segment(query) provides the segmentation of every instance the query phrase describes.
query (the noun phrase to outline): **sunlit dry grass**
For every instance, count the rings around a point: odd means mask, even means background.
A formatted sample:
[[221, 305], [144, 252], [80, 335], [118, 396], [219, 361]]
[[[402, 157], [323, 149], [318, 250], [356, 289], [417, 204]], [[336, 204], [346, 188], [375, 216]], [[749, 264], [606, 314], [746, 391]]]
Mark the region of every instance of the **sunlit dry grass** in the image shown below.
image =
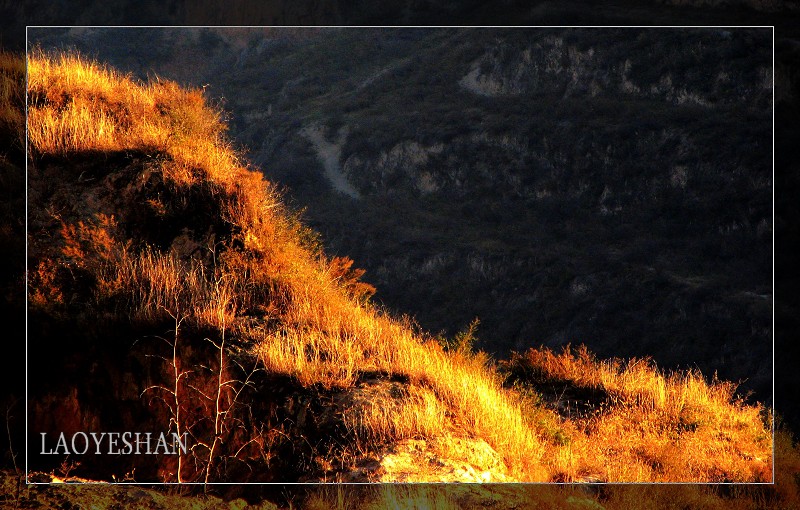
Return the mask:
[[[35, 50], [28, 62], [28, 111], [29, 139], [32, 148], [43, 154], [58, 154], [81, 151], [138, 149], [145, 147], [172, 151], [179, 161], [182, 154], [189, 164], [211, 153], [199, 145], [219, 144], [222, 127], [218, 112], [205, 107], [201, 91], [180, 89], [174, 83], [157, 81], [145, 85], [106, 67], [73, 54], [49, 56]], [[212, 157], [217, 158], [228, 155], [223, 151], [215, 152]], [[194, 141], [201, 140], [200, 144], [192, 145], [192, 136]], [[188, 154], [194, 148], [197, 152]]]
[[776, 449], [776, 485], [760, 485], [744, 484], [733, 486], [703, 485], [698, 484], [680, 485], [671, 484], [635, 485], [614, 484], [606, 485], [599, 491], [587, 491], [583, 486], [559, 485], [466, 486], [457, 484], [365, 487], [352, 486], [321, 487], [313, 491], [299, 507], [305, 510], [322, 508], [339, 510], [352, 509], [393, 508], [406, 510], [429, 508], [457, 509], [474, 509], [491, 508], [502, 502], [503, 508], [528, 508], [606, 510], [658, 510], [662, 509], [707, 510], [794, 510], [800, 503], [800, 450], [786, 430], [778, 430], [775, 435]]
[[[547, 480], [547, 473], [542, 470], [540, 462], [543, 449], [535, 431], [525, 421], [521, 407], [514, 394], [502, 389], [500, 378], [481, 357], [466, 357], [457, 353], [446, 353], [435, 342], [424, 343], [406, 327], [370, 308], [358, 306], [330, 288], [321, 285], [316, 292], [299, 291], [293, 296], [314, 295], [316, 299], [302, 299], [285, 315], [290, 328], [281, 332], [267, 334], [256, 351], [269, 370], [294, 376], [305, 384], [317, 383], [349, 387], [360, 373], [375, 372], [407, 376], [412, 383], [430, 388], [456, 423], [470, 434], [483, 438], [502, 454], [512, 474], [522, 479]], [[376, 437], [432, 437], [446, 433], [448, 421], [431, 419], [441, 414], [429, 402], [415, 403], [411, 403], [390, 419], [377, 410], [360, 416], [360, 426]]]
[[533, 350], [512, 360], [517, 370], [527, 374], [530, 380], [560, 382], [569, 387], [599, 390], [605, 396], [591, 415], [566, 418], [581, 431], [572, 434], [569, 444], [560, 447], [550, 456], [552, 469], [566, 480], [579, 479], [586, 474], [601, 480], [628, 481], [691, 481], [706, 480], [719, 482], [772, 481], [772, 452], [771, 417], [761, 405], [748, 405], [735, 396], [735, 386], [730, 382], [706, 381], [698, 371], [663, 373], [649, 360], [596, 360], [583, 346], [572, 352], [569, 348], [558, 354], [545, 349]]
[[391, 397], [371, 400], [363, 403], [353, 412], [344, 417], [345, 424], [359, 435], [370, 441], [384, 442], [417, 437], [421, 435], [427, 437], [435, 437], [442, 434], [442, 425], [446, 419], [446, 409], [444, 405], [430, 389], [418, 386], [409, 386], [407, 395], [396, 401], [392, 401]]
[[779, 430], [776, 434], [776, 485], [759, 485], [745, 484], [730, 486], [691, 484], [687, 485], [664, 484], [604, 485], [601, 490], [593, 491], [577, 485], [534, 485], [482, 486], [453, 484], [397, 486], [393, 485], [373, 486], [323, 487], [313, 490], [299, 506], [303, 509], [329, 508], [338, 510], [384, 508], [409, 509], [437, 508], [448, 509], [474, 509], [493, 508], [500, 504], [504, 508], [528, 508], [604, 510], [649, 510], [672, 509], [695, 510], [794, 510], [800, 502], [800, 451], [787, 431]]
[[[662, 375], [648, 362], [598, 362], [584, 352], [576, 357], [532, 350], [524, 362], [547, 377], [572, 381], [573, 385], [601, 388], [614, 398], [606, 411], [583, 421], [563, 421], [553, 411], [507, 387], [489, 357], [462, 349], [449, 350], [361, 299], [369, 286], [359, 289], [346, 261], [332, 261], [302, 243], [303, 230], [285, 210], [273, 186], [244, 164], [225, 138], [220, 112], [207, 106], [200, 91], [184, 90], [169, 82], [142, 83], [76, 56], [35, 54], [29, 61], [29, 145], [34, 158], [68, 158], [77, 153], [136, 151], [147, 154], [149, 164], [141, 173], [161, 179], [178, 201], [204, 200], [217, 204], [228, 238], [207, 237], [208, 245], [197, 248], [208, 257], [183, 254], [175, 241], [170, 249], [156, 249], [122, 237], [116, 218], [97, 212], [78, 219], [61, 217], [59, 260], [38, 266], [30, 291], [35, 306], [66, 306], [53, 263], [92, 274], [94, 306], [112, 308], [136, 321], [152, 322], [178, 317], [200, 329], [224, 330], [231, 341], [248, 346], [269, 372], [291, 376], [302, 385], [349, 390], [366, 374], [381, 374], [409, 381], [404, 398], [365, 403], [344, 421], [366, 450], [406, 438], [437, 439], [454, 433], [483, 439], [501, 455], [511, 478], [524, 481], [577, 480], [590, 474], [604, 480], [673, 481], [761, 480], [769, 478], [770, 437], [758, 409], [736, 402], [731, 384], [707, 382], [697, 373]], [[170, 205], [149, 196], [149, 207], [166, 215]], [[259, 309], [261, 323], [246, 319]]]

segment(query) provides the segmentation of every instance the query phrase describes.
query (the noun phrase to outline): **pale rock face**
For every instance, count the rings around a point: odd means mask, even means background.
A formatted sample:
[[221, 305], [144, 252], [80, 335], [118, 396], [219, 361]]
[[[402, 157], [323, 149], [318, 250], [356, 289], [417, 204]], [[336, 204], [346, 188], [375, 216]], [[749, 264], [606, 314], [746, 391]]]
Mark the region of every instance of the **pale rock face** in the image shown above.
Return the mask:
[[505, 466], [497, 452], [481, 439], [451, 437], [430, 441], [415, 439], [404, 440], [394, 446], [391, 451], [381, 458], [379, 480], [383, 482], [451, 482], [474, 483], [511, 482], [516, 481], [507, 475]]
[[[525, 48], [515, 48], [499, 41], [470, 64], [468, 70], [457, 83], [460, 88], [477, 95], [488, 97], [514, 97], [560, 90], [563, 97], [610, 95], [620, 94], [624, 96], [657, 98], [676, 105], [695, 105], [710, 108], [715, 107], [715, 94], [709, 91], [700, 92], [694, 89], [695, 84], [688, 83], [668, 72], [658, 77], [641, 77], [642, 57], [621, 58], [616, 55], [608, 54], [609, 48], [594, 48], [582, 49], [556, 36], [547, 36]], [[727, 92], [740, 78], [732, 75], [723, 63], [716, 73], [716, 90], [730, 99], [747, 101], [772, 89], [774, 85], [772, 69], [764, 67], [758, 69], [760, 79], [756, 86], [739, 92], [741, 97], [733, 98]], [[733, 36], [727, 30], [718, 33], [722, 41], [727, 41]], [[704, 48], [698, 47], [697, 52], [703, 52]]]
[[[479, 65], [474, 63], [470, 71], [459, 81], [459, 85], [469, 91], [476, 94], [491, 97], [503, 95], [505, 90], [509, 87], [502, 81], [496, 78], [490, 74], [488, 75], [481, 74]], [[520, 91], [512, 86], [510, 93], [517, 93]]]
[[472, 93], [489, 97], [512, 96], [530, 93], [544, 86], [548, 77], [561, 76], [569, 79], [564, 93], [567, 97], [575, 92], [587, 90], [594, 96], [602, 90], [609, 78], [597, 74], [594, 47], [583, 51], [573, 46], [566, 45], [561, 37], [546, 37], [541, 41], [516, 53], [506, 48], [498, 47], [486, 52], [471, 64], [469, 72], [459, 80], [458, 85]]
[[325, 176], [329, 181], [333, 188], [342, 193], [356, 199], [360, 198], [358, 191], [349, 182], [341, 167], [341, 151], [348, 134], [347, 129], [343, 129], [338, 132], [336, 140], [332, 142], [326, 139], [322, 127], [317, 125], [304, 127], [300, 132], [312, 145], [316, 153], [318, 158], [323, 165]]
[[688, 180], [688, 170], [686, 166], [682, 165], [677, 165], [672, 168], [670, 176], [670, 181], [673, 187], [685, 188], [687, 184]]
[[396, 144], [389, 149], [381, 152], [377, 156], [368, 159], [355, 155], [350, 156], [344, 164], [343, 174], [352, 175], [364, 173], [373, 173], [379, 176], [378, 182], [387, 182], [393, 174], [400, 173], [408, 177], [413, 187], [422, 194], [429, 194], [439, 191], [441, 187], [434, 174], [426, 169], [431, 157], [442, 153], [445, 148], [444, 144], [423, 145], [415, 141], [405, 140]]

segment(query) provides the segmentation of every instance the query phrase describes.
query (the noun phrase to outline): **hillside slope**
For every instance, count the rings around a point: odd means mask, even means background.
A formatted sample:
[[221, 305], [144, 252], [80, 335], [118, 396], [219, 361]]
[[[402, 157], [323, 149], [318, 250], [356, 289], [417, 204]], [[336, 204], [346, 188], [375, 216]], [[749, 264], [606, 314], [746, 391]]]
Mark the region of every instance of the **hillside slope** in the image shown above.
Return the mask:
[[[229, 481], [766, 481], [772, 479], [770, 417], [761, 405], [747, 405], [735, 396], [732, 384], [704, 379], [699, 373], [662, 374], [647, 360], [600, 362], [583, 349], [558, 353], [533, 349], [498, 367], [484, 354], [471, 351], [471, 330], [450, 339], [435, 339], [410, 322], [394, 319], [368, 301], [374, 288], [361, 282], [349, 259], [326, 257], [315, 235], [284, 207], [273, 185], [244, 163], [228, 142], [219, 110], [208, 107], [202, 92], [157, 79], [146, 84], [75, 56], [36, 54], [28, 61], [28, 295], [30, 367], [29, 442], [57, 452], [52, 456], [29, 450], [29, 463], [36, 471], [67, 470], [80, 477], [113, 480], [200, 482]], [[189, 451], [171, 456], [82, 454], [78, 461], [60, 452], [54, 437], [92, 431], [171, 433], [188, 437]]]
[[[557, 349], [569, 343], [585, 343], [601, 356], [653, 356], [662, 367], [694, 367], [739, 382], [765, 402], [772, 398], [772, 205], [771, 114], [773, 93], [770, 30], [748, 29], [329, 29], [177, 30], [155, 29], [44, 29], [31, 31], [31, 39], [47, 47], [75, 46], [144, 77], [151, 71], [222, 97], [230, 114], [231, 134], [268, 178], [287, 188], [287, 197], [323, 237], [328, 252], [351, 256], [378, 290], [375, 299], [397, 313], [411, 313], [424, 329], [452, 336], [479, 317], [479, 346], [497, 357], [540, 345]], [[776, 81], [788, 79], [779, 67]]]

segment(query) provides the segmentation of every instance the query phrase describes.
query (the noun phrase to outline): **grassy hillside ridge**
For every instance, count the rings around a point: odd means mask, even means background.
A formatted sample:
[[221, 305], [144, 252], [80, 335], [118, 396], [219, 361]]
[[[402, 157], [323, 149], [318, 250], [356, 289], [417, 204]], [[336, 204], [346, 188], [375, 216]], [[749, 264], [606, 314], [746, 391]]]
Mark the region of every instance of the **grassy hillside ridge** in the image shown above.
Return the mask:
[[[422, 403], [442, 407], [433, 420], [422, 421], [411, 398], [392, 420], [408, 412], [410, 423], [381, 422], [381, 417], [366, 416], [355, 426], [375, 436], [442, 435], [446, 423], [439, 419], [446, 408], [466, 431], [488, 439], [505, 453], [519, 475], [535, 473], [541, 446], [534, 433], [524, 424], [518, 404], [499, 388], [497, 378], [474, 361], [446, 355], [443, 351], [421, 345], [408, 329], [351, 299], [328, 273], [328, 262], [297, 243], [298, 236], [259, 174], [242, 168], [216, 135], [213, 112], [203, 107], [196, 92], [182, 92], [169, 83], [144, 87], [100, 67], [66, 55], [52, 59], [41, 56], [29, 62], [30, 142], [35, 160], [76, 158], [80, 152], [89, 154], [137, 151], [156, 160], [154, 165], [144, 165], [132, 187], [156, 183], [157, 192], [132, 219], [128, 211], [116, 210], [118, 217], [85, 207], [95, 202], [107, 207], [94, 187], [72, 202], [75, 210], [52, 217], [47, 206], [38, 210], [31, 231], [38, 234], [50, 222], [47, 241], [59, 240], [41, 251], [34, 249], [31, 300], [34, 311], [49, 307], [66, 314], [72, 311], [65, 299], [64, 266], [86, 271], [95, 312], [114, 301], [126, 303], [136, 320], [163, 321], [171, 317], [199, 330], [214, 330], [252, 348], [268, 372], [292, 375], [305, 385], [348, 387], [365, 371], [405, 376], [418, 385]], [[198, 236], [179, 221], [196, 219], [199, 211], [203, 220], [217, 221]], [[194, 257], [187, 247], [213, 249], [213, 267], [203, 265], [204, 254]], [[162, 228], [177, 221], [183, 236], [164, 240]], [[38, 165], [31, 181], [46, 181], [53, 165]], [[269, 319], [256, 327], [242, 320], [259, 314]], [[59, 190], [48, 199], [63, 206], [59, 192], [76, 193], [76, 189]], [[79, 183], [103, 177], [82, 172], [76, 176]], [[164, 89], [175, 95], [168, 105], [161, 101]], [[173, 194], [167, 202], [157, 200], [167, 193]], [[44, 244], [35, 233], [32, 245]]]
[[[34, 427], [86, 427], [111, 423], [137, 426], [137, 419], [191, 436], [195, 447], [187, 458], [161, 459], [156, 476], [173, 481], [229, 480], [246, 472], [311, 479], [409, 480], [409, 466], [390, 465], [385, 459], [437, 460], [418, 479], [477, 476], [473, 481], [508, 480], [541, 481], [765, 481], [771, 479], [771, 439], [769, 421], [760, 408], [735, 400], [727, 384], [709, 384], [696, 374], [665, 379], [652, 367], [615, 375], [620, 381], [634, 373], [639, 393], [669, 396], [635, 401], [655, 427], [641, 427], [637, 447], [622, 454], [613, 447], [633, 418], [630, 383], [599, 414], [600, 423], [614, 423], [597, 429], [532, 397], [537, 388], [519, 377], [513, 389], [487, 355], [469, 350], [468, 332], [458, 341], [441, 343], [409, 322], [392, 318], [367, 301], [372, 289], [358, 281], [361, 274], [348, 260], [325, 257], [314, 236], [283, 205], [274, 187], [240, 158], [227, 141], [220, 112], [208, 106], [202, 93], [158, 79], [143, 83], [75, 55], [35, 53], [28, 62], [29, 207], [29, 293], [32, 346], [70, 352], [65, 364], [44, 362], [32, 388]], [[109, 387], [58, 387], [85, 367], [90, 381], [110, 381]], [[136, 410], [117, 417], [122, 397]], [[151, 341], [169, 350], [136, 352]], [[717, 414], [733, 417], [728, 421], [707, 419]], [[603, 463], [596, 462], [596, 451], [603, 451]], [[168, 396], [154, 399], [153, 389]], [[574, 370], [588, 372], [586, 363]], [[150, 360], [158, 353], [163, 363]]]
[[[761, 425], [762, 421], [770, 422], [769, 410], [759, 407], [743, 407], [741, 398], [735, 397], [735, 384], [716, 380], [708, 381], [697, 371], [663, 373], [649, 359], [599, 360], [582, 346], [573, 350], [568, 346], [558, 355], [547, 349], [532, 349], [523, 355], [515, 354], [503, 365], [509, 375], [509, 382], [524, 382], [539, 391], [539, 399], [551, 401], [561, 414], [566, 414], [582, 433], [573, 435], [572, 456], [591, 460], [588, 464], [597, 472], [609, 457], [628, 457], [616, 469], [621, 469], [610, 479], [636, 479], [638, 473], [654, 468], [662, 474], [664, 480], [689, 480], [694, 477], [686, 471], [728, 473], [737, 471], [738, 455], [742, 452], [749, 469], [769, 471], [770, 457], [756, 458], [764, 453], [763, 446], [769, 434]], [[736, 443], [734, 455], [722, 454], [732, 442]], [[676, 457], [690, 457], [688, 464], [674, 462]], [[753, 472], [754, 479], [761, 476]], [[750, 432], [740, 435], [747, 428]]]

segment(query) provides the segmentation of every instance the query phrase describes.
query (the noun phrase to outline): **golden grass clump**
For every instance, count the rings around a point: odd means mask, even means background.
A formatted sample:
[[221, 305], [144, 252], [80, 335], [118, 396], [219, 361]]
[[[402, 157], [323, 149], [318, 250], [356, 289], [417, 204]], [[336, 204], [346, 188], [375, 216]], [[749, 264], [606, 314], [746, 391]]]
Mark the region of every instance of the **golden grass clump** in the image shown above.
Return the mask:
[[6, 136], [19, 142], [19, 148], [24, 147], [25, 120], [24, 109], [24, 94], [25, 64], [24, 60], [12, 54], [0, 51], [0, 127], [4, 132], [0, 132], [4, 137]]
[[197, 90], [185, 90], [170, 82], [157, 81], [144, 85], [107, 67], [70, 53], [49, 56], [35, 50], [28, 60], [28, 109], [29, 143], [39, 154], [60, 154], [89, 151], [101, 151], [139, 149], [145, 147], [167, 151], [179, 161], [192, 164], [204, 157], [211, 157], [210, 161], [225, 157], [231, 162], [230, 155], [224, 151], [210, 151], [207, 146], [221, 143], [220, 135], [224, 128], [217, 111], [205, 107], [202, 93]]
[[772, 450], [771, 415], [762, 405], [748, 405], [735, 396], [735, 386], [730, 382], [706, 381], [698, 371], [663, 373], [649, 360], [630, 360], [625, 363], [616, 359], [599, 361], [582, 346], [573, 351], [568, 347], [558, 354], [545, 349], [533, 349], [511, 361], [511, 371], [535, 384], [546, 382], [564, 387], [565, 392], [585, 389], [597, 391], [594, 411], [565, 418], [580, 432], [572, 434], [569, 444], [556, 448], [552, 469], [566, 480], [577, 479], [588, 474], [597, 479], [619, 481], [710, 481], [717, 482], [772, 481]]
[[432, 390], [420, 386], [410, 386], [404, 395], [383, 395], [372, 392], [355, 410], [344, 417], [346, 425], [368, 441], [385, 442], [422, 436], [432, 438], [442, 434], [442, 425], [446, 418], [446, 408]]

